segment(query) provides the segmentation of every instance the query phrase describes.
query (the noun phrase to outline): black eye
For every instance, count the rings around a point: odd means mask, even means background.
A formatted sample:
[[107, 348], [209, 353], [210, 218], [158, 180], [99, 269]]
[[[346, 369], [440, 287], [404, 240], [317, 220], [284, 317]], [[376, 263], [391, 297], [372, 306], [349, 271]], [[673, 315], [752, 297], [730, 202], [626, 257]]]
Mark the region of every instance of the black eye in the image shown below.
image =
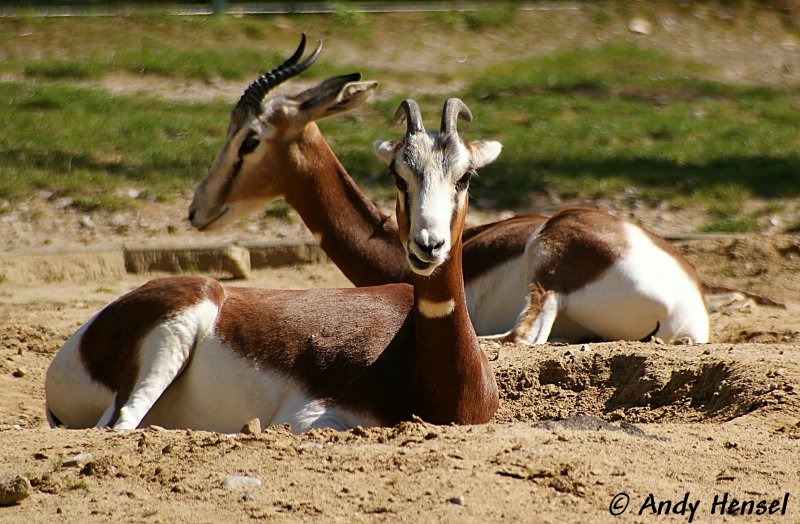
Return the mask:
[[255, 150], [258, 146], [260, 142], [255, 132], [251, 130], [248, 133], [246, 137], [240, 146], [239, 151], [239, 157], [244, 156], [250, 153]]
[[396, 172], [392, 172], [395, 182], [397, 189], [404, 192], [407, 191], [408, 186], [406, 181], [399, 175]]
[[475, 171], [471, 170], [465, 173], [456, 183], [456, 189], [459, 191], [465, 190], [468, 186], [471, 178], [475, 173]]

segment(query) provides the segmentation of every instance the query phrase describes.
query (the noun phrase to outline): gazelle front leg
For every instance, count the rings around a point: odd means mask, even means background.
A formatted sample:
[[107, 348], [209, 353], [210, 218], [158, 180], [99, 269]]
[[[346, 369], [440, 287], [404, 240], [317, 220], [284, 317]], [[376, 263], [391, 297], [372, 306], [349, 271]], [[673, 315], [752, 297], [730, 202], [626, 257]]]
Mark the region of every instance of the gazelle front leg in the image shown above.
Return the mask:
[[538, 282], [531, 282], [529, 289], [526, 306], [520, 315], [514, 329], [502, 338], [502, 342], [522, 343], [533, 345], [546, 343], [549, 337], [558, 313], [558, 294], [551, 290], [547, 290]]
[[209, 301], [204, 301], [157, 325], [144, 338], [139, 347], [140, 368], [129, 384], [118, 391], [114, 401], [106, 410], [97, 424], [98, 428], [112, 425], [115, 430], [123, 430], [136, 429], [157, 401], [187, 365], [198, 338], [209, 328], [217, 314], [217, 307]]

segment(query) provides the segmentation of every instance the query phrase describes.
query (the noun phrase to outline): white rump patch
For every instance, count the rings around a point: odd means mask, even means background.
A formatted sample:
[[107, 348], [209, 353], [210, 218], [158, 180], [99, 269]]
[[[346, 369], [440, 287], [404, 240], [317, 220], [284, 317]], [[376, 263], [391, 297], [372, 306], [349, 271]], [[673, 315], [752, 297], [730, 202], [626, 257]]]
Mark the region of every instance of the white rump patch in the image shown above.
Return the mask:
[[418, 305], [418, 310], [423, 316], [434, 319], [437, 318], [443, 318], [449, 316], [454, 311], [455, 305], [455, 301], [452, 299], [446, 301], [438, 302], [431, 301], [424, 299], [420, 299]]

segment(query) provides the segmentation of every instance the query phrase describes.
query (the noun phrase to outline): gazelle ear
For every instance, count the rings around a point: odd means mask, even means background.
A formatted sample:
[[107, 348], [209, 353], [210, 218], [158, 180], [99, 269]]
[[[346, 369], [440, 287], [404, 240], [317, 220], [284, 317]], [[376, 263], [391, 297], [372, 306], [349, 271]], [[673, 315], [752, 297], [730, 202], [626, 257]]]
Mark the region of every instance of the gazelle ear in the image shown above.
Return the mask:
[[493, 162], [500, 154], [502, 147], [501, 143], [494, 141], [484, 141], [474, 141], [466, 143], [466, 144], [471, 156], [473, 168], [478, 169]]
[[327, 108], [320, 118], [327, 117], [349, 111], [362, 104], [366, 101], [379, 84], [375, 81], [366, 81], [362, 82], [353, 82], [346, 84], [342, 90], [340, 91], [335, 103]]
[[383, 141], [378, 140], [373, 143], [374, 150], [377, 155], [388, 164], [391, 164], [394, 158], [395, 152], [402, 142], [397, 140]]
[[359, 81], [361, 77], [360, 73], [352, 73], [352, 74], [329, 78], [318, 85], [291, 97], [296, 102], [300, 103], [298, 117], [308, 122], [349, 111], [362, 104], [376, 88], [378, 83], [374, 81]]

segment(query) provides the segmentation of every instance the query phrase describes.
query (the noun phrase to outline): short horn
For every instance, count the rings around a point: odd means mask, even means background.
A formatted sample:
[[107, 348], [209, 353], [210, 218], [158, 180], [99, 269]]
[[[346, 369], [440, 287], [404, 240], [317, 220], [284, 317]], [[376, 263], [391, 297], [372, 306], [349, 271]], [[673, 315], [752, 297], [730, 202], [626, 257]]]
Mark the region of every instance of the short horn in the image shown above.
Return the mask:
[[407, 126], [407, 130], [406, 134], [409, 135], [420, 133], [424, 131], [420, 109], [416, 102], [411, 99], [404, 99], [398, 108], [395, 114], [395, 121], [399, 123], [403, 122], [405, 119]]
[[463, 101], [457, 98], [449, 98], [444, 105], [441, 120], [441, 134], [447, 134], [452, 133], [457, 134], [457, 120], [459, 117], [467, 121], [472, 121], [472, 114]]
[[320, 41], [312, 54], [302, 62], [298, 63], [305, 51], [306, 43], [306, 36], [304, 32], [298, 47], [292, 56], [284, 62], [256, 80], [246, 89], [236, 105], [236, 109], [242, 109], [258, 114], [261, 110], [261, 105], [267, 93], [283, 82], [299, 74], [312, 65], [316, 60], [321, 51], [322, 45]]

